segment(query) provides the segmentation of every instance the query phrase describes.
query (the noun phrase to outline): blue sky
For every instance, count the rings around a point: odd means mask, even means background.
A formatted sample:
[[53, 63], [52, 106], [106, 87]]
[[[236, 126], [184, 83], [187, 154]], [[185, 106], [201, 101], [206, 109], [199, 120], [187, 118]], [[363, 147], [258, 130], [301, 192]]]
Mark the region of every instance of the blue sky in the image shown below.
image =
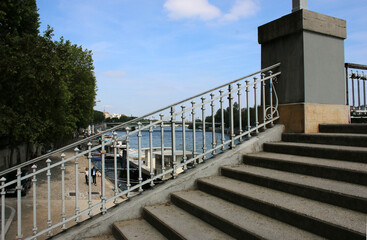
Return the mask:
[[[257, 42], [257, 27], [291, 12], [292, 0], [111, 0], [37, 0], [41, 22], [41, 33], [49, 26], [54, 27], [55, 40], [63, 37], [92, 51], [98, 88], [96, 110], [139, 116], [248, 74], [260, 70], [260, 46]], [[367, 64], [367, 0], [309, 0], [307, 9], [347, 20], [347, 31], [348, 37], [345, 41], [345, 62]]]

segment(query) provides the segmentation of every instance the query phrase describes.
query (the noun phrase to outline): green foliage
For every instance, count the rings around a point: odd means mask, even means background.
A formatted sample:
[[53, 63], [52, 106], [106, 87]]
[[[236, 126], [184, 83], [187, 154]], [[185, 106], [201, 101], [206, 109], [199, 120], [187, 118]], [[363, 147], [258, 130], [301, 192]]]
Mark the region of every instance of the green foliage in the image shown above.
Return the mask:
[[[235, 129], [239, 129], [239, 116], [241, 112], [241, 119], [242, 129], [246, 129], [247, 123], [247, 109], [245, 108], [239, 109], [239, 106], [237, 102], [234, 102], [233, 107], [233, 111], [234, 127]], [[224, 114], [224, 119], [225, 127], [228, 128], [230, 124], [230, 107], [225, 108], [227, 109], [223, 109]], [[250, 108], [250, 124], [251, 126], [255, 125], [255, 108]], [[221, 117], [221, 111], [222, 110], [218, 109], [214, 116], [215, 122], [216, 123], [220, 123], [222, 122]], [[212, 116], [208, 116], [204, 119], [206, 123], [212, 123]]]
[[58, 41], [52, 41], [53, 31], [50, 26], [43, 36], [38, 35], [39, 20], [35, 1], [5, 0], [0, 3], [0, 96], [0, 135], [8, 136], [10, 145], [14, 146], [22, 142], [37, 143], [58, 143], [69, 137], [78, 127], [86, 127], [93, 120], [93, 109], [96, 91], [96, 82], [93, 70], [92, 53], [62, 39]]
[[103, 112], [95, 110], [93, 112], [93, 123], [101, 123], [105, 121], [105, 117]]
[[121, 115], [119, 119], [119, 122], [123, 122], [121, 123], [126, 122], [132, 120], [138, 117], [129, 116], [131, 117], [125, 115]]

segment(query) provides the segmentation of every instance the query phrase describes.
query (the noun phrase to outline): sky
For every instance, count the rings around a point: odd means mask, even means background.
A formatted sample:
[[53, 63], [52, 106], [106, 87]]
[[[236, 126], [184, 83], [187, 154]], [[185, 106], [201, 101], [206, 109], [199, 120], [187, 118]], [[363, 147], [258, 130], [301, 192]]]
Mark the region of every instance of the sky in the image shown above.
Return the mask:
[[[260, 70], [260, 59], [261, 47], [257, 41], [257, 27], [291, 13], [292, 7], [292, 0], [109, 0], [37, 0], [41, 24], [40, 32], [44, 32], [49, 24], [54, 30], [54, 39], [58, 41], [61, 36], [75, 44], [80, 45], [85, 49], [92, 50], [97, 82], [96, 110], [135, 116], [140, 116], [254, 72]], [[347, 38], [345, 42], [345, 62], [367, 64], [367, 0], [308, 0], [308, 10], [347, 20]]]

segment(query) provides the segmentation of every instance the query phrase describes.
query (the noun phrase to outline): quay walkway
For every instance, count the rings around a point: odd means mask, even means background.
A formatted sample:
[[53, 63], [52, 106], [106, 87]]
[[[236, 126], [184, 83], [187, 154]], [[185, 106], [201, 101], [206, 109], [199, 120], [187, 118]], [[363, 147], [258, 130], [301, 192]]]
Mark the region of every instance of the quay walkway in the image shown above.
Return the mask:
[[[37, 220], [38, 228], [43, 229], [47, 228], [48, 211], [47, 178], [46, 174], [41, 174], [37, 176]], [[61, 219], [62, 208], [61, 193], [61, 168], [53, 168], [51, 172], [51, 210], [51, 218], [53, 223], [58, 223]], [[65, 164], [65, 194], [65, 203], [66, 217], [74, 216], [75, 212], [75, 161], [73, 160]], [[22, 231], [25, 237], [32, 235], [33, 223], [33, 187], [31, 187], [26, 196], [22, 197]], [[85, 177], [84, 172], [88, 165], [88, 161], [87, 157], [79, 157], [79, 164], [78, 176], [79, 186], [79, 212], [88, 208], [88, 186], [85, 182]], [[94, 205], [100, 202], [101, 182], [101, 177], [97, 177], [97, 184], [96, 186], [92, 184], [92, 201]], [[6, 235], [6, 239], [12, 239], [11, 236], [17, 236], [17, 219], [16, 213]], [[114, 186], [108, 179], [106, 182], [106, 195], [108, 199], [114, 195], [113, 190]], [[6, 198], [6, 206], [16, 209], [17, 204], [17, 197], [8, 198]], [[60, 154], [56, 154], [50, 158], [53, 164], [54, 163], [61, 160]], [[74, 151], [70, 149], [69, 151], [65, 152], [66, 158], [74, 155]], [[52, 231], [53, 236], [54, 235], [61, 232], [62, 228], [57, 228]], [[80, 222], [90, 217], [88, 215], [84, 215], [80, 218]], [[115, 206], [111, 201], [105, 206], [108, 208]], [[73, 221], [67, 224], [67, 228], [77, 223]], [[36, 239], [45, 239], [49, 236], [46, 234]], [[95, 209], [92, 214], [98, 214], [100, 213], [99, 209]], [[47, 164], [44, 162], [38, 163], [38, 167]], [[119, 202], [125, 201], [120, 197]]]

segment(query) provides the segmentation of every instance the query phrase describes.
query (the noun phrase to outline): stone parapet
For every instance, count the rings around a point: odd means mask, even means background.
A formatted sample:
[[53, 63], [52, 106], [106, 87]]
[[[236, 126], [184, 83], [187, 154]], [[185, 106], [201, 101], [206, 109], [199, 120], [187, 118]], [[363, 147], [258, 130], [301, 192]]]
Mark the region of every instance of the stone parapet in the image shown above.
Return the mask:
[[315, 12], [304, 9], [300, 10], [282, 17], [278, 19], [263, 25], [258, 28], [258, 42], [261, 44], [274, 40], [274, 39], [282, 37], [302, 31], [308, 31], [322, 34], [343, 39], [346, 39], [347, 35], [346, 28], [346, 21], [341, 19], [325, 15]]
[[284, 124], [285, 126], [285, 132], [311, 133], [315, 133], [319, 132], [319, 124], [348, 124], [349, 120], [349, 106], [343, 105], [322, 104], [306, 103], [295, 103], [293, 104], [281, 104], [279, 107], [279, 112], [280, 116], [279, 123]]

